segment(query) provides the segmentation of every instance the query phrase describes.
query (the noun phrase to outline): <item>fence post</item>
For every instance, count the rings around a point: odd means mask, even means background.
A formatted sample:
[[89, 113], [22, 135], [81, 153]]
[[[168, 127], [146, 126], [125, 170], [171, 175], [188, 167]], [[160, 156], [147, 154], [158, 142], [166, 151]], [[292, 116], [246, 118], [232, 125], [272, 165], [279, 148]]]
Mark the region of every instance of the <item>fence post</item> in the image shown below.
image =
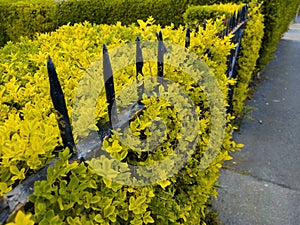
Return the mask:
[[191, 31], [190, 26], [189, 24], [188, 27], [186, 30], [186, 35], [185, 44], [185, 48], [188, 48], [190, 45], [190, 35]]
[[206, 30], [206, 26], [207, 22], [206, 19], [204, 19], [203, 24], [203, 30]]
[[143, 61], [142, 50], [140, 44], [140, 37], [137, 37], [136, 40], [136, 78], [138, 75], [139, 74], [143, 75], [143, 71], [142, 71], [144, 63]]
[[108, 107], [109, 121], [111, 126], [112, 124], [112, 120], [117, 121], [117, 118], [116, 107], [113, 107], [113, 104], [115, 100], [115, 90], [114, 86], [113, 73], [112, 69], [108, 52], [107, 46], [104, 43], [103, 48], [103, 70], [105, 86], [107, 103], [108, 103]]
[[144, 91], [144, 84], [143, 82], [139, 85], [138, 75], [141, 74], [143, 76], [144, 76], [143, 71], [142, 72], [144, 63], [143, 59], [142, 50], [140, 44], [140, 37], [137, 37], [136, 42], [136, 76], [138, 87], [138, 89], [137, 90], [139, 99], [142, 99], [142, 95]]
[[[233, 38], [232, 37], [232, 42], [237, 44], [236, 48], [231, 51], [231, 53], [228, 58], [228, 66], [227, 75], [229, 79], [232, 79], [236, 77], [236, 69], [238, 57], [241, 45], [241, 40], [243, 35], [243, 31], [244, 30], [240, 29], [236, 31]], [[228, 100], [229, 106], [227, 110], [227, 112], [231, 112], [233, 109], [233, 96], [234, 86], [232, 85], [229, 86]]]
[[70, 122], [66, 105], [63, 92], [62, 91], [57, 75], [54, 64], [53, 64], [52, 60], [49, 55], [47, 61], [47, 67], [50, 85], [50, 93], [55, 110], [58, 123], [64, 147], [68, 147], [70, 150], [72, 154], [76, 153], [76, 149], [74, 139], [72, 133]]
[[194, 33], [195, 37], [198, 33], [199, 31], [199, 26], [200, 24], [198, 20], [196, 23], [195, 34]]
[[164, 47], [162, 34], [161, 30], [158, 34], [157, 32], [156, 34], [158, 41], [158, 65], [157, 63], [158, 67], [158, 75], [159, 77], [163, 77], [164, 67]]

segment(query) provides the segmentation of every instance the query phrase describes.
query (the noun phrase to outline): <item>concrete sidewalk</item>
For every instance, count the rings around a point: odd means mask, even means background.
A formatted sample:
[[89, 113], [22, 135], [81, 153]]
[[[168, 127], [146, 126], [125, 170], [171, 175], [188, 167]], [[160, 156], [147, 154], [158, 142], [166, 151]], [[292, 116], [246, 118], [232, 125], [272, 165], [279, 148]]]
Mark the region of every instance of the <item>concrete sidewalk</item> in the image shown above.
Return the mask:
[[289, 30], [282, 39], [278, 46], [275, 59], [269, 63], [264, 72], [263, 80], [258, 86], [253, 99], [246, 104], [257, 109], [251, 112], [252, 119], [244, 119], [239, 132], [235, 133], [235, 142], [246, 144], [241, 152], [232, 153], [234, 159], [226, 163], [221, 172], [219, 193], [219, 197], [213, 201], [213, 206], [219, 214], [220, 224], [229, 225], [300, 225], [300, 22], [291, 25]]

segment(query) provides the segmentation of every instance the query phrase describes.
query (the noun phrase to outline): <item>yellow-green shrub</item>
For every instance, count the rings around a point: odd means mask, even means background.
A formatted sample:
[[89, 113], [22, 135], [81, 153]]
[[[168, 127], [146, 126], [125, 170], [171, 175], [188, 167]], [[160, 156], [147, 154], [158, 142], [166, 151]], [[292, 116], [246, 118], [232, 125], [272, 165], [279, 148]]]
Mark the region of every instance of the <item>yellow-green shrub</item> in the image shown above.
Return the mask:
[[[261, 5], [257, 5], [255, 1], [250, 4], [250, 10], [248, 15], [249, 19], [244, 30], [244, 34], [242, 38], [241, 46], [240, 55], [238, 59], [236, 82], [234, 86], [233, 103], [233, 114], [238, 117], [242, 115], [244, 107], [244, 102], [247, 98], [249, 94], [249, 84], [252, 79], [253, 75], [257, 69], [257, 61], [259, 58], [259, 54], [262, 47], [262, 39], [264, 35], [264, 29], [263, 16], [261, 12]], [[240, 9], [243, 5], [229, 4], [220, 4], [222, 5], [204, 6], [199, 6], [191, 7], [185, 12], [184, 17], [186, 22], [190, 22], [201, 21], [208, 18], [218, 16], [230, 16], [236, 11]]]
[[257, 65], [257, 61], [259, 58], [259, 53], [262, 46], [262, 39], [264, 35], [264, 29], [263, 16], [260, 11], [261, 10], [260, 6], [256, 6], [252, 5], [252, 9], [249, 14], [250, 19], [247, 23], [242, 40], [241, 45], [241, 52], [240, 56], [238, 60], [237, 73], [237, 81], [236, 85], [234, 89], [233, 102], [233, 109], [236, 116], [239, 116], [243, 114], [244, 102], [249, 95], [249, 85], [252, 80], [253, 76], [256, 71]]
[[267, 64], [273, 57], [273, 53], [275, 52], [277, 45], [281, 39], [283, 34], [287, 31], [289, 26], [296, 14], [300, 1], [298, 0], [274, 0], [272, 1], [258, 1], [262, 3], [262, 12], [264, 16], [264, 24], [265, 24], [263, 41], [261, 50], [260, 51], [260, 57], [258, 61], [258, 70], [260, 71], [264, 69]]
[[[1, 134], [1, 173], [0, 190], [2, 195], [6, 193], [20, 181], [46, 164], [55, 156], [57, 150], [61, 151], [62, 145], [50, 97], [46, 66], [46, 58], [50, 54], [56, 67], [70, 114], [72, 114], [72, 101], [79, 81], [87, 68], [102, 55], [102, 44], [107, 43], [109, 50], [124, 43], [133, 42], [138, 35], [144, 40], [156, 40], [155, 32], [161, 30], [160, 26], [154, 25], [151, 19], [146, 22], [139, 21], [140, 26], [103, 25], [94, 25], [87, 23], [61, 27], [57, 32], [42, 34], [32, 41], [26, 38], [15, 44], [9, 42], [0, 52], [1, 116], [0, 120]], [[230, 158], [227, 152], [240, 147], [230, 140], [233, 128], [229, 123], [227, 127], [221, 151], [206, 170], [199, 170], [199, 165], [204, 155], [210, 133], [211, 114], [209, 106], [206, 102], [203, 90], [192, 82], [184, 73], [174, 71], [174, 68], [165, 66], [166, 77], [181, 85], [190, 95], [196, 104], [200, 123], [199, 140], [193, 156], [178, 174], [164, 182], [156, 185], [141, 187], [122, 186], [100, 176], [84, 163], [67, 163], [68, 152], [64, 151], [60, 156], [61, 160], [48, 170], [47, 180], [35, 182], [35, 192], [30, 198], [34, 205], [33, 219], [36, 223], [77, 224], [145, 224], [149, 223], [162, 224], [204, 224], [206, 204], [211, 195], [216, 195], [215, 183], [219, 175], [219, 169], [223, 161]], [[226, 76], [226, 58], [233, 46], [229, 41], [230, 37], [221, 40], [214, 35], [222, 29], [222, 21], [217, 20], [215, 24], [209, 20], [206, 31], [200, 30], [199, 34], [191, 36], [191, 49], [199, 55], [210, 66], [217, 78], [224, 96], [227, 96], [229, 81]], [[166, 41], [184, 46], [185, 31], [182, 26], [177, 29], [166, 27], [162, 31]], [[135, 80], [134, 65], [121, 72], [115, 81], [117, 95], [125, 84]], [[104, 92], [98, 99], [97, 118], [101, 121], [107, 121], [107, 113]], [[127, 147], [119, 144], [117, 138], [113, 135], [104, 145], [121, 147], [126, 153], [124, 160], [132, 160], [132, 154]], [[152, 110], [157, 107], [164, 109], [164, 101], [153, 102]], [[156, 70], [151, 64], [144, 67], [145, 74]], [[207, 48], [211, 49], [213, 60], [204, 54]], [[148, 118], [139, 116], [139, 120], [146, 123]], [[134, 160], [141, 162], [141, 155]], [[125, 156], [114, 154], [116, 158]], [[167, 115], [161, 110], [162, 117]], [[162, 157], [158, 151], [158, 160]], [[168, 105], [165, 109], [172, 110]], [[174, 120], [174, 126], [179, 122]], [[233, 118], [228, 117], [228, 122]]]
[[[70, 0], [66, 1], [42, 0], [0, 0], [0, 47], [10, 40], [15, 41], [21, 36], [27, 35], [33, 37], [36, 32], [43, 32], [52, 31], [58, 27], [69, 23], [73, 24], [88, 21], [92, 23], [103, 24], [113, 24], [120, 20], [125, 26], [135, 22], [139, 19], [145, 20], [150, 16], [155, 17], [158, 23], [162, 26], [170, 25], [173, 22], [176, 28], [184, 23], [182, 15], [189, 5], [202, 5], [218, 3], [221, 1], [211, 0], [170, 0], [158, 1], [146, 0], [142, 1], [138, 0], [112, 0], [108, 1], [88, 0]], [[223, 0], [223, 3], [231, 1]]]
[[206, 5], [192, 6], [188, 7], [188, 8], [183, 15], [183, 16], [185, 23], [196, 23], [194, 22], [198, 21], [202, 22], [206, 19], [213, 19], [224, 16], [227, 18], [231, 17], [235, 11], [237, 11], [241, 9], [243, 5], [231, 4], [214, 4], [212, 5]]

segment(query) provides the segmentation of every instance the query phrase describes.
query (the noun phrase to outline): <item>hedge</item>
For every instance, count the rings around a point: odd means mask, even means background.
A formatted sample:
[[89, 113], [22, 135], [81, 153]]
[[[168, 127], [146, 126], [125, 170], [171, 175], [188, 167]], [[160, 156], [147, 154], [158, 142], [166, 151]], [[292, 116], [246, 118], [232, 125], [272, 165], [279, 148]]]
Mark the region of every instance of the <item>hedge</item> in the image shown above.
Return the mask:
[[120, 20], [125, 26], [134, 23], [139, 19], [145, 20], [150, 16], [156, 17], [157, 23], [163, 25], [169, 25], [173, 22], [177, 26], [182, 23], [182, 15], [190, 1], [186, 0], [180, 0], [156, 1], [154, 5], [152, 0], [143, 1], [133, 0], [128, 1], [122, 0], [101, 1], [95, 0], [86, 0], [82, 1], [72, 0], [55, 2], [51, 0], [18, 1], [10, 2], [12, 1], [1, 0], [0, 3], [0, 46], [2, 46], [8, 41], [17, 41], [20, 36], [34, 36], [36, 32], [42, 32], [53, 31], [58, 27], [69, 23], [72, 24], [88, 21], [92, 23], [103, 24], [113, 24]]
[[276, 0], [272, 1], [263, 1], [262, 13], [264, 14], [265, 18], [265, 25], [263, 41], [262, 46], [260, 53], [260, 57], [258, 63], [259, 67], [258, 68], [259, 71], [263, 70], [265, 66], [274, 57], [273, 54], [275, 52], [277, 45], [285, 32], [287, 31], [289, 26], [296, 14], [300, 1], [298, 0]]
[[[177, 71], [173, 67], [165, 66], [166, 77], [178, 84], [187, 92], [195, 104], [200, 127], [196, 150], [187, 164], [173, 177], [150, 186], [134, 187], [118, 184], [94, 172], [88, 164], [78, 162], [68, 163], [69, 154], [67, 150], [59, 153], [61, 160], [48, 170], [47, 180], [35, 182], [34, 194], [30, 198], [34, 206], [34, 212], [27, 212], [26, 216], [20, 212], [15, 221], [31, 218], [35, 223], [44, 224], [154, 224], [205, 224], [205, 211], [210, 197], [216, 195], [215, 183], [219, 175], [219, 170], [224, 160], [230, 159], [228, 153], [243, 146], [233, 142], [231, 134], [234, 128], [231, 124], [232, 116], [227, 118], [228, 123], [220, 152], [206, 169], [199, 169], [199, 165], [205, 164], [210, 155], [206, 151], [212, 126], [211, 110], [202, 88], [183, 72]], [[0, 169], [1, 179], [0, 188], [1, 195], [5, 194], [17, 184], [49, 162], [62, 147], [62, 143], [50, 98], [46, 65], [45, 60], [49, 54], [55, 63], [70, 114], [72, 114], [72, 106], [75, 92], [79, 81], [88, 67], [100, 57], [103, 43], [107, 43], [109, 49], [134, 41], [137, 35], [143, 40], [156, 40], [155, 33], [162, 28], [154, 23], [150, 18], [147, 22], [139, 21], [139, 26], [122, 26], [119, 22], [115, 25], [93, 25], [88, 23], [63, 26], [56, 31], [48, 34], [41, 34], [35, 39], [21, 38], [20, 42], [14, 44], [10, 42], [0, 50], [1, 93], [0, 125], [2, 147], [0, 153], [2, 163]], [[116, 132], [103, 144], [113, 157], [129, 163], [149, 164], [169, 156], [174, 150], [170, 144], [181, 138], [176, 134], [180, 121], [176, 118], [177, 112], [164, 101], [144, 97], [143, 101], [147, 106], [144, 114], [139, 116], [132, 123], [132, 128], [137, 136], [142, 134], [147, 135], [147, 125], [153, 117], [159, 116], [169, 122], [169, 136], [157, 150], [145, 160], [145, 155], [136, 153], [118, 141]], [[199, 34], [191, 36], [191, 49], [209, 65], [216, 77], [225, 97], [228, 93], [228, 84], [233, 82], [226, 77], [226, 58], [234, 46], [230, 41], [230, 36], [220, 40], [216, 35], [222, 28], [222, 20], [208, 21], [206, 30], [200, 30]], [[128, 84], [135, 80], [134, 65], [116, 73], [115, 83], [117, 94]], [[185, 30], [182, 26], [175, 30], [172, 26], [161, 29], [165, 40], [184, 46]], [[96, 117], [100, 124], [107, 122], [107, 110], [103, 91], [98, 100]], [[155, 69], [155, 64], [144, 65], [144, 75], [151, 75]], [[209, 47], [214, 57], [210, 59], [205, 52]], [[187, 60], [186, 65], [191, 67], [194, 61]], [[109, 170], [115, 171], [112, 165], [107, 162]]]
[[[184, 22], [182, 15], [190, 5], [205, 5], [219, 3], [227, 3], [231, 2], [236, 3], [248, 3], [252, 1], [226, 0], [212, 0], [208, 1], [198, 0], [169, 0], [165, 1], [159, 0], [154, 3], [150, 0], [143, 1], [135, 0], [126, 1], [122, 0], [101, 1], [95, 0], [89, 0], [79, 1], [75, 0], [59, 1], [55, 9], [54, 1], [50, 1], [35, 0], [30, 2], [14, 0], [9, 3], [5, 0], [0, 0], [0, 47], [10, 40], [15, 41], [22, 35], [34, 36], [36, 32], [44, 32], [51, 31], [62, 25], [78, 23], [86, 20], [92, 23], [103, 24], [113, 24], [120, 20], [125, 26], [136, 22], [137, 19], [146, 20], [149, 16], [153, 16], [162, 27], [174, 23], [176, 27]], [[262, 70], [269, 61], [273, 58], [272, 54], [275, 50], [277, 45], [283, 34], [287, 29], [295, 14], [299, 4], [299, 0], [277, 0], [273, 1], [263, 1], [263, 13], [265, 17], [265, 25], [263, 43], [260, 52], [260, 57], [257, 71]]]
[[0, 46], [3, 46], [8, 40], [17, 41], [20, 36], [27, 35], [31, 37], [37, 32], [42, 32], [53, 31], [58, 27], [69, 23], [72, 24], [87, 21], [98, 24], [114, 24], [120, 20], [124, 25], [128, 25], [132, 23], [136, 23], [137, 19], [146, 20], [150, 15], [156, 19], [157, 24], [164, 26], [174, 23], [176, 28], [183, 23], [182, 15], [190, 4], [212, 4], [218, 2], [214, 0], [209, 1], [191, 0], [159, 0], [154, 2], [151, 0], [140, 1], [142, 0], [112, 0], [108, 1], [88, 0], [79, 0], [58, 1], [55, 5], [55, 1], [49, 0], [45, 1], [41, 0], [27, 0], [23, 1], [19, 0], [10, 1], [4, 0], [0, 0], [0, 27], [1, 33]]
[[57, 7], [55, 2], [51, 0], [34, 0], [29, 2], [21, 1], [10, 1], [0, 0], [0, 46], [2, 46], [8, 41], [18, 41], [20, 36], [27, 36], [33, 38], [37, 32], [46, 32], [53, 31], [57, 26]]
[[262, 46], [262, 42], [264, 35], [264, 17], [261, 11], [261, 6], [254, 7], [252, 4], [253, 9], [249, 14], [249, 18], [251, 18], [247, 23], [242, 40], [241, 45], [241, 51], [240, 56], [238, 60], [237, 73], [237, 82], [234, 88], [233, 99], [233, 111], [237, 118], [238, 118], [244, 114], [244, 103], [247, 98], [250, 97], [250, 89], [249, 85], [254, 79], [257, 69], [258, 61], [260, 57], [260, 51]]
[[[252, 80], [257, 68], [257, 61], [259, 57], [259, 53], [262, 45], [262, 40], [264, 33], [264, 29], [263, 16], [261, 13], [261, 5], [256, 6], [256, 3], [252, 2], [250, 5], [252, 9], [249, 15], [250, 20], [248, 21], [246, 26], [244, 30], [244, 34], [242, 39], [240, 56], [238, 59], [237, 74], [236, 79], [237, 81], [234, 87], [233, 102], [233, 113], [236, 117], [240, 117], [243, 113], [244, 106], [244, 102], [249, 96], [249, 84], [251, 80]], [[184, 15], [185, 22], [195, 24], [195, 22], [203, 21], [205, 19], [221, 17], [230, 17], [242, 7], [242, 5], [230, 4], [218, 4], [220, 5], [202, 6], [193, 6], [188, 8]]]
[[[69, 111], [72, 113], [72, 99], [80, 78], [91, 63], [101, 56], [103, 42], [108, 44], [109, 49], [134, 40], [138, 34], [143, 40], [156, 39], [154, 33], [162, 28], [158, 25], [154, 25], [151, 19], [145, 23], [139, 20], [138, 27], [133, 25], [123, 26], [119, 23], [115, 25], [94, 25], [88, 23], [63, 26], [55, 32], [38, 35], [36, 39], [21, 38], [19, 43], [9, 43], [0, 50], [0, 69], [1, 101], [0, 120], [2, 148], [0, 154], [2, 162], [0, 170], [0, 195], [7, 193], [19, 182], [49, 162], [62, 147], [59, 132], [50, 100], [45, 60], [49, 53], [53, 58], [65, 93]], [[167, 224], [205, 224], [205, 211], [209, 197], [216, 194], [215, 183], [219, 174], [219, 169], [224, 160], [230, 159], [227, 152], [242, 147], [232, 141], [231, 135], [233, 128], [229, 122], [233, 120], [230, 116], [221, 153], [205, 171], [199, 171], [198, 166], [203, 156], [210, 130], [210, 111], [201, 88], [191, 82], [184, 74], [167, 67], [167, 77], [175, 81], [185, 88], [196, 104], [201, 130], [201, 137], [191, 161], [174, 177], [156, 185], [145, 187], [131, 187], [121, 186], [106, 179], [91, 171], [88, 165], [81, 163], [68, 164], [67, 160], [69, 156], [67, 150], [60, 154], [61, 161], [48, 171], [47, 181], [36, 182], [35, 192], [30, 199], [34, 204], [34, 212], [26, 215], [20, 212], [16, 217], [16, 221], [24, 219], [42, 224], [50, 222], [57, 224], [140, 224], [144, 223]], [[214, 23], [208, 19], [207, 31], [201, 29], [198, 35], [191, 35], [191, 49], [208, 64], [217, 77], [225, 97], [228, 93], [228, 85], [236, 81], [226, 79], [226, 57], [234, 46], [229, 42], [230, 36], [220, 40], [214, 35], [222, 29], [222, 23], [219, 19]], [[248, 84], [254, 70], [263, 33], [262, 14], [252, 5], [251, 18], [245, 30], [242, 46], [242, 53], [239, 62], [237, 84], [234, 95], [234, 105], [236, 116], [243, 110], [243, 102], [247, 95]], [[149, 105], [148, 117], [144, 115], [139, 118], [145, 125], [150, 119], [149, 115], [154, 112], [166, 119], [170, 116], [175, 122], [169, 125], [177, 128], [176, 113], [164, 102], [144, 99], [144, 103]], [[118, 141], [116, 136], [112, 135], [105, 144], [114, 157], [132, 162], [132, 152]], [[180, 26], [176, 29], [172, 26], [162, 29], [165, 39], [184, 46], [184, 29]], [[120, 73], [116, 83], [117, 93], [121, 90], [123, 84], [132, 82], [135, 78], [132, 67]], [[108, 120], [104, 95], [98, 100], [97, 111], [97, 118], [100, 124]], [[149, 157], [149, 163], [161, 158], [165, 148], [168, 155], [173, 151], [166, 142], [164, 148], [159, 150], [153, 158]], [[132, 128], [139, 134], [144, 131], [137, 126]], [[141, 155], [135, 158], [135, 163], [142, 163]], [[153, 64], [144, 71], [150, 75]], [[170, 141], [178, 139], [173, 132]], [[211, 49], [212, 57], [206, 54], [207, 49]]]
[[194, 24], [198, 22], [203, 22], [204, 20], [211, 19], [215, 19], [224, 16], [228, 18], [232, 16], [234, 12], [238, 11], [242, 7], [241, 5], [233, 4], [214, 4], [212, 5], [206, 5], [192, 6], [188, 7], [188, 8], [183, 15], [184, 21], [184, 23], [190, 23]]
[[[255, 72], [262, 71], [271, 59], [273, 59], [273, 53], [275, 52], [277, 45], [281, 39], [283, 35], [288, 29], [289, 26], [296, 14], [296, 12], [299, 6], [300, 2], [299, 0], [291, 0], [287, 1], [283, 0], [276, 0], [274, 1], [257, 1], [262, 3], [262, 8], [261, 12], [264, 16], [264, 32], [263, 40], [259, 54], [260, 56], [257, 63], [257, 68]], [[241, 1], [235, 1], [231, 1], [232, 2], [241, 2]], [[249, 3], [252, 1], [244, 1]]]

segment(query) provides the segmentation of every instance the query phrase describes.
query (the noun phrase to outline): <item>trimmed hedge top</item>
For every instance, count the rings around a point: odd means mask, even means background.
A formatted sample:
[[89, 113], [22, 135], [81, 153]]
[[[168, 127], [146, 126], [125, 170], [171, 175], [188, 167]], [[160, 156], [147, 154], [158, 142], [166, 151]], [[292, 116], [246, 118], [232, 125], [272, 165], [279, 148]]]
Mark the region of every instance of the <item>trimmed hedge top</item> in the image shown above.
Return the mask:
[[213, 4], [215, 5], [192, 6], [188, 7], [188, 8], [183, 15], [184, 21], [186, 23], [193, 23], [196, 21], [202, 22], [206, 19], [215, 19], [219, 17], [225, 16], [227, 18], [232, 16], [234, 12], [236, 12], [241, 9], [242, 5], [232, 4]]
[[[153, 16], [161, 26], [169, 25], [174, 22], [175, 28], [184, 23], [183, 14], [191, 5], [203, 5], [219, 3], [239, 2], [248, 3], [253, 1], [225, 0], [212, 0], [208, 1], [200, 0], [161, 0], [157, 1], [147, 0], [143, 1], [137, 0], [113, 0], [109, 1], [87, 0], [80, 0], [56, 1], [50, 0], [44, 1], [38, 0], [30, 1], [29, 5], [26, 1], [13, 0], [13, 1], [0, 0], [0, 46], [3, 46], [8, 40], [17, 41], [20, 36], [26, 36], [33, 37], [36, 32], [42, 32], [53, 31], [58, 27], [70, 23], [72, 24], [86, 21], [99, 24], [113, 24], [119, 21], [126, 25], [133, 23], [138, 19], [146, 20], [149, 16]], [[278, 43], [283, 34], [288, 28], [289, 24], [295, 15], [297, 9], [300, 2], [299, 0], [277, 0], [273, 1], [263, 1], [263, 13], [265, 16], [265, 27], [263, 44], [260, 53], [261, 56], [258, 62], [258, 70], [262, 70], [267, 63], [272, 59], [272, 54], [275, 50]], [[203, 20], [206, 15], [209, 18], [217, 16], [216, 11], [210, 7], [205, 15], [197, 11], [199, 19]], [[191, 8], [188, 10], [190, 15], [192, 14]], [[227, 13], [219, 8], [222, 12], [221, 14]], [[185, 18], [187, 22], [191, 19]]]

